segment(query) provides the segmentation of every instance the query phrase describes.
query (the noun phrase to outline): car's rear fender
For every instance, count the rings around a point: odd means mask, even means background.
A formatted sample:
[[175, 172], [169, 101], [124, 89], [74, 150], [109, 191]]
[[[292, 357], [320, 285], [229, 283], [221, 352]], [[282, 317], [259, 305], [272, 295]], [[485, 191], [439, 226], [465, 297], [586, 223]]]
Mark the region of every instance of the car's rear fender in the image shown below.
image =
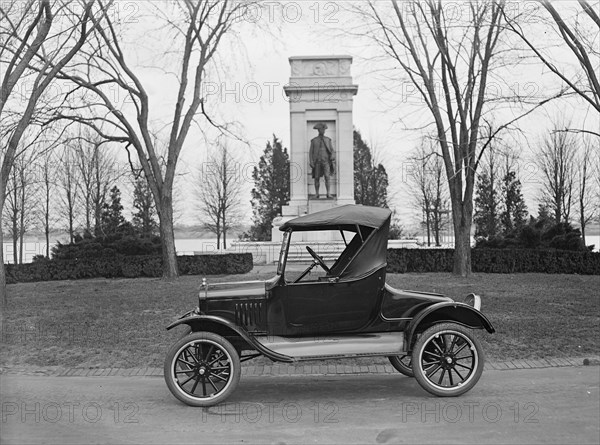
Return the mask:
[[193, 332], [203, 331], [210, 332], [226, 337], [230, 337], [238, 338], [249, 345], [251, 349], [254, 349], [274, 361], [287, 362], [293, 362], [292, 358], [285, 355], [279, 354], [267, 348], [260, 343], [250, 334], [244, 329], [238, 326], [226, 319], [217, 316], [194, 314], [190, 314], [179, 319], [168, 326], [167, 331], [177, 326], [184, 325], [188, 325]]
[[452, 322], [465, 326], [472, 329], [485, 329], [490, 333], [494, 333], [495, 329], [485, 315], [473, 307], [463, 303], [453, 302], [441, 302], [429, 306], [417, 314], [411, 321], [405, 330], [405, 336], [407, 351], [411, 351], [413, 345], [416, 340], [416, 335], [432, 325], [437, 323]]

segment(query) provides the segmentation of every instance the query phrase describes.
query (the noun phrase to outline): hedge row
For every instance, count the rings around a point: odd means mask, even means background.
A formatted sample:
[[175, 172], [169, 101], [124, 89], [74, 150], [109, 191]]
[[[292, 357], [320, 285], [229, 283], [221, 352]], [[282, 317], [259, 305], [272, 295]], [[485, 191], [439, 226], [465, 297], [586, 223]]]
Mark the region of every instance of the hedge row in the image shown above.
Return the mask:
[[[109, 258], [62, 260], [55, 259], [39, 261], [27, 264], [6, 264], [7, 283], [59, 280], [70, 280], [90, 278], [115, 278], [160, 277], [162, 273], [162, 261], [160, 257], [154, 256], [117, 256]], [[177, 257], [179, 271], [181, 275], [195, 275], [242, 274], [251, 271], [253, 262], [251, 253], [233, 253], [229, 254], [184, 256]]]
[[[519, 249], [472, 249], [472, 272], [491, 273], [554, 273], [592, 275], [600, 275], [600, 253], [596, 252], [582, 251]], [[451, 272], [453, 268], [453, 249], [388, 249], [388, 272], [396, 273], [417, 272]]]

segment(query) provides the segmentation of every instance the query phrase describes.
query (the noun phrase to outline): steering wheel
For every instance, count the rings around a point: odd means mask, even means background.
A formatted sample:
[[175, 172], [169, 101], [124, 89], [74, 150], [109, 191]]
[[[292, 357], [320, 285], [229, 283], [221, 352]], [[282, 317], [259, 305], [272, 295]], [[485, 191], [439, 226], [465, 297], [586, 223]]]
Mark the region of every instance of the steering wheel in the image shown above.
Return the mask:
[[330, 273], [330, 269], [329, 268], [321, 257], [313, 251], [311, 247], [307, 246], [306, 247], [306, 248], [309, 253], [319, 265], [320, 266], [322, 267], [325, 272], [329, 274]]

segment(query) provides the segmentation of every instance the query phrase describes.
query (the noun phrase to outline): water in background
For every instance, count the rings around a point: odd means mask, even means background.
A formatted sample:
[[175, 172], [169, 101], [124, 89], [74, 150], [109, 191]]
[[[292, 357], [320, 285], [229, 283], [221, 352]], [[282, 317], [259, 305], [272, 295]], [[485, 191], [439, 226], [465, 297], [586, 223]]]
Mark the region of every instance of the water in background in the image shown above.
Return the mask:
[[[203, 238], [201, 239], [176, 239], [175, 242], [177, 253], [180, 255], [192, 255], [197, 252], [206, 253], [213, 253], [218, 252], [216, 238]], [[23, 251], [24, 261], [22, 261], [27, 263], [32, 261], [35, 255], [46, 255], [46, 242], [29, 241], [24, 243]], [[3, 246], [4, 252], [4, 259], [5, 263], [13, 263], [13, 246], [11, 242], [5, 242]], [[232, 241], [236, 241], [236, 239], [230, 240], [228, 238], [227, 245], [230, 246]], [[56, 244], [55, 242], [50, 248]]]
[[[217, 248], [217, 242], [216, 238], [198, 238], [194, 239], [176, 239], [175, 242], [177, 253], [180, 255], [192, 255], [196, 253], [215, 253], [220, 251]], [[46, 250], [46, 246], [45, 242], [28, 241], [24, 245], [24, 262], [31, 262], [35, 255], [45, 255]], [[3, 247], [4, 251], [4, 259], [5, 263], [13, 263], [13, 244], [5, 242]], [[598, 253], [600, 246], [600, 234], [586, 236], [586, 245], [595, 244], [594, 251]], [[238, 241], [234, 238], [228, 239], [227, 246], [230, 247], [232, 242]], [[452, 243], [448, 244], [448, 240], [445, 240], [443, 247], [452, 247]]]

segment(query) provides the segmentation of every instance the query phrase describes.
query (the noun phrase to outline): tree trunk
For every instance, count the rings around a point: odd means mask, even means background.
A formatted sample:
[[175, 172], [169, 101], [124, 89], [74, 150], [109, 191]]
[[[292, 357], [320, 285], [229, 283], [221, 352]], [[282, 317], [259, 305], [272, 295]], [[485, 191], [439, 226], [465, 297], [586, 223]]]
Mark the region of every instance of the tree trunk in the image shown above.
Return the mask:
[[464, 208], [462, 204], [453, 205], [453, 218], [455, 245], [454, 255], [453, 274], [465, 277], [469, 276], [471, 272], [471, 224], [472, 218], [468, 211]]
[[45, 208], [44, 221], [44, 228], [46, 244], [46, 256], [49, 260], [50, 257], [49, 236], [50, 229], [49, 225], [50, 199], [49, 179], [47, 173], [45, 178], [46, 186]]
[[97, 236], [101, 221], [101, 201], [102, 199], [100, 193], [101, 193], [100, 188], [100, 186], [97, 186], [96, 192], [96, 196], [94, 204], [94, 234]]
[[12, 228], [13, 257], [13, 262], [15, 265], [18, 264], [18, 230], [17, 215], [13, 215]]
[[429, 248], [431, 244], [430, 225], [430, 216], [429, 209], [430, 208], [426, 207], [425, 211], [426, 217], [426, 223], [427, 241], [427, 245]]
[[435, 210], [434, 221], [434, 232], [436, 247], [440, 247], [440, 217], [440, 212], [438, 208], [436, 206]]
[[89, 197], [89, 193], [88, 191], [88, 196], [86, 196], [86, 205], [85, 203], [86, 209], [86, 231], [89, 235], [90, 234], [92, 233], [91, 228], [91, 200]]
[[222, 231], [223, 237], [223, 241], [222, 246], [223, 244], [223, 250], [227, 249], [226, 248], [226, 233], [227, 229], [226, 216], [226, 212], [227, 211], [223, 210], [223, 214], [222, 218], [223, 222], [223, 227]]
[[216, 248], [217, 246], [217, 250], [220, 250], [221, 242], [221, 232], [222, 234], [220, 222], [221, 220], [221, 215], [220, 210], [217, 216], [217, 221], [215, 226], [216, 230], [217, 242]]
[[471, 250], [470, 229], [470, 225], [468, 226], [463, 225], [455, 228], [455, 246], [454, 259], [453, 274], [465, 277], [469, 276], [471, 273]]
[[580, 198], [580, 218], [581, 234], [583, 241], [584, 245], [586, 245], [585, 230], [586, 226], [585, 209], [584, 200]]
[[162, 264], [163, 278], [174, 278], [178, 277], [178, 268], [176, 254], [174, 234], [173, 223], [173, 214], [170, 196], [163, 196], [161, 200], [161, 208], [158, 212], [160, 223], [159, 227], [162, 250]]
[[69, 210], [69, 235], [70, 243], [72, 244], [74, 241], [74, 218], [72, 210]]
[[49, 232], [49, 227], [47, 224], [45, 230], [46, 249], [46, 256], [49, 260], [50, 256], [49, 235], [50, 231]]
[[20, 203], [21, 207], [21, 212], [19, 222], [19, 263], [22, 264], [23, 262], [23, 257], [24, 239], [25, 229], [24, 225], [25, 215], [26, 210], [25, 207], [26, 183], [23, 170], [21, 170], [20, 173], [21, 189], [20, 193], [21, 201]]
[[20, 231], [19, 242], [19, 264], [23, 264], [23, 259], [24, 241], [24, 235], [22, 231]]
[[[2, 304], [5, 309], [8, 304], [6, 288], [6, 272], [4, 262], [4, 242], [2, 225], [0, 223], [0, 247], [1, 245], [0, 254], [0, 293], [2, 297]], [[3, 172], [4, 171], [0, 170], [0, 215], [4, 208], [5, 200], [5, 192], [4, 183], [2, 180]]]
[[19, 224], [20, 224], [19, 231], [19, 264], [23, 264], [24, 237], [25, 232], [24, 229], [24, 217], [25, 211], [24, 202], [22, 202], [22, 210], [21, 212]]

